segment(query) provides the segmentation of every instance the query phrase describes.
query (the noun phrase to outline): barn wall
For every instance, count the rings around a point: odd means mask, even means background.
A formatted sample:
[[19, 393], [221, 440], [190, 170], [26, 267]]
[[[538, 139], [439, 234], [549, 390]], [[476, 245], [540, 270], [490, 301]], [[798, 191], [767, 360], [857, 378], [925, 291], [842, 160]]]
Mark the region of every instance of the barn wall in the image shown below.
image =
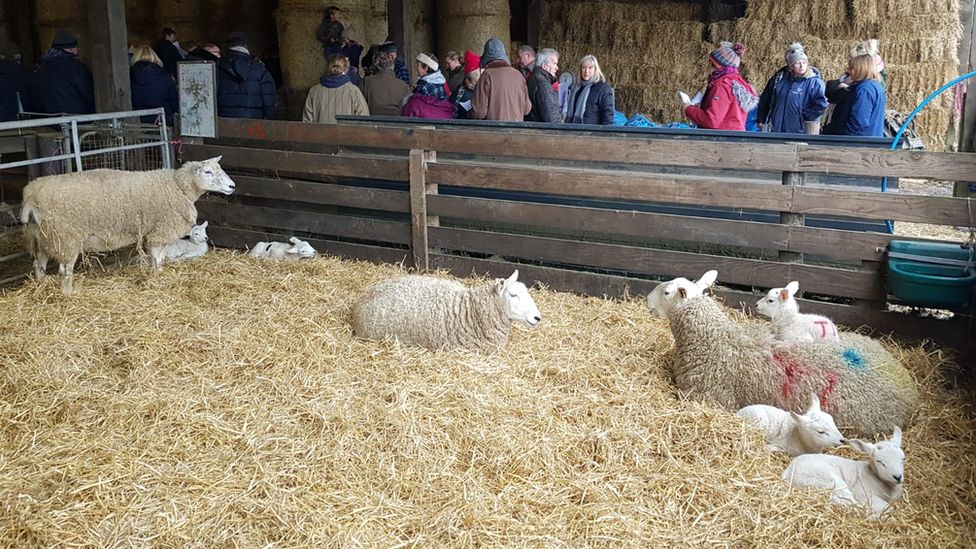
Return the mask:
[[[630, 114], [640, 112], [657, 122], [683, 119], [675, 90], [693, 91], [703, 86], [708, 69], [705, 56], [715, 42], [724, 39], [739, 40], [749, 46], [744, 58], [748, 78], [759, 90], [782, 64], [785, 47], [794, 40], [803, 42], [813, 65], [828, 79], [836, 78], [844, 71], [851, 47], [863, 39], [879, 38], [889, 77], [889, 107], [908, 113], [927, 95], [958, 74], [958, 46], [961, 35], [958, 0], [820, 0], [811, 3], [764, 0], [749, 0], [745, 17], [705, 24], [708, 15], [699, 3], [663, 1], [544, 0], [541, 44], [556, 47], [563, 55], [562, 68], [573, 68], [584, 53], [595, 53], [617, 92], [618, 109]], [[917, 129], [931, 149], [946, 149], [946, 136], [954, 115], [954, 97], [949, 93], [931, 104], [917, 119]]]

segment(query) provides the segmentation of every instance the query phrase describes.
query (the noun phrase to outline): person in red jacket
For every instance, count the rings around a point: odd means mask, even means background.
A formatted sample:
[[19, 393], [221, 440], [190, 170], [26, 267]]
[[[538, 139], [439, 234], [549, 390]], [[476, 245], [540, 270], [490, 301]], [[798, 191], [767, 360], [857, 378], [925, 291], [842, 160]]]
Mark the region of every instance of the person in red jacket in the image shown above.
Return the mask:
[[686, 94], [681, 94], [684, 105], [683, 113], [700, 128], [744, 131], [747, 113], [758, 106], [759, 98], [755, 90], [741, 75], [738, 69], [746, 46], [736, 43], [723, 42], [709, 54], [709, 60], [713, 70], [709, 76], [707, 86], [700, 104], [693, 104]]

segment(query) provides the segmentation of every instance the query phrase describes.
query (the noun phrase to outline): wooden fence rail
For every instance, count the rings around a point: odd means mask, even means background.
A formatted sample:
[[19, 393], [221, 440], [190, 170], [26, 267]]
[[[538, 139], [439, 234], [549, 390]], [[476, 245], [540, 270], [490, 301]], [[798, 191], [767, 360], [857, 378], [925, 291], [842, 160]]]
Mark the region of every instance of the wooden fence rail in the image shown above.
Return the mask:
[[[907, 334], [957, 338], [956, 346], [964, 344], [966, 315], [958, 315], [950, 329], [881, 310], [889, 300], [884, 283], [884, 250], [894, 235], [810, 226], [813, 215], [973, 226], [973, 205], [966, 199], [872, 192], [803, 184], [807, 173], [878, 177], [889, 176], [976, 179], [976, 155], [852, 149], [795, 143], [754, 144], [732, 147], [709, 141], [562, 136], [482, 130], [326, 125], [220, 119], [220, 139], [188, 146], [183, 159], [191, 160], [220, 155], [238, 183], [238, 192], [228, 199], [204, 199], [199, 210], [211, 223], [216, 244], [240, 247], [284, 232], [306, 234], [324, 251], [355, 258], [408, 263], [419, 270], [492, 271], [513, 260], [556, 288], [611, 294], [653, 287], [655, 277], [695, 276], [715, 267], [721, 283], [746, 289], [733, 295], [754, 302], [748, 288], [779, 286], [797, 279], [804, 291], [836, 299], [808, 302], [807, 309], [834, 315], [843, 323], [902, 327]], [[724, 166], [783, 174], [783, 184], [721, 181], [707, 175], [655, 172], [656, 166], [700, 166], [700, 158], [712, 158]], [[766, 223], [733, 218], [735, 212], [767, 212], [780, 222]], [[700, 207], [695, 215], [678, 215], [657, 206]], [[591, 159], [598, 168], [579, 167]], [[606, 291], [599, 291], [599, 280], [606, 281]]]

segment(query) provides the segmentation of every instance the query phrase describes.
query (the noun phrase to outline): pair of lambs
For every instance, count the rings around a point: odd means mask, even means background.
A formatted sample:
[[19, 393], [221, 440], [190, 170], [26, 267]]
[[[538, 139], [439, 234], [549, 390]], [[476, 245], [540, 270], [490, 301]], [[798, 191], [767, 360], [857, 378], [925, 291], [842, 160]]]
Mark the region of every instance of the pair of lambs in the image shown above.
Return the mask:
[[[737, 415], [763, 430], [773, 451], [783, 451], [794, 458], [782, 475], [782, 479], [795, 486], [832, 489], [832, 501], [839, 504], [868, 506], [871, 519], [877, 519], [902, 497], [904, 470], [904, 454], [901, 448], [901, 430], [896, 425], [892, 439], [874, 444], [857, 439], [845, 440], [829, 414], [821, 410], [819, 398], [812, 394], [809, 409], [803, 415], [764, 405], [750, 405], [738, 411]], [[823, 450], [845, 444], [869, 458], [867, 462], [822, 454]]]
[[112, 251], [134, 244], [147, 251], [154, 269], [160, 270], [164, 261], [166, 247], [187, 235], [197, 220], [196, 200], [207, 191], [232, 194], [236, 185], [219, 166], [220, 156], [201, 162], [187, 162], [181, 168], [136, 172], [103, 169], [43, 177], [32, 182], [24, 188], [21, 212], [26, 247], [34, 259], [34, 268], [37, 278], [43, 278], [50, 258], [58, 262], [62, 289], [66, 294], [72, 292], [74, 266], [82, 253]]
[[408, 275], [380, 281], [367, 289], [352, 310], [352, 322], [355, 335], [362, 338], [375, 339], [395, 338], [404, 343], [430, 349], [447, 348], [465, 348], [489, 353], [502, 349], [508, 342], [513, 321], [521, 322], [531, 327], [538, 325], [542, 318], [526, 286], [517, 280], [519, 274], [516, 269], [507, 279], [497, 279], [468, 287], [457, 281], [428, 276]]
[[905, 426], [918, 406], [918, 394], [911, 373], [878, 342], [860, 334], [842, 333], [838, 341], [778, 341], [764, 327], [738, 323], [730, 319], [718, 302], [703, 293], [715, 280], [718, 274], [713, 271], [694, 282], [681, 278], [659, 285], [647, 298], [648, 306], [657, 314], [668, 319], [675, 344], [670, 358], [673, 381], [678, 389], [691, 398], [710, 401], [734, 411], [753, 404], [765, 404], [788, 410], [800, 409], [812, 393], [817, 395], [825, 411], [830, 412], [841, 428], [862, 435], [873, 435], [887, 431], [893, 425]]

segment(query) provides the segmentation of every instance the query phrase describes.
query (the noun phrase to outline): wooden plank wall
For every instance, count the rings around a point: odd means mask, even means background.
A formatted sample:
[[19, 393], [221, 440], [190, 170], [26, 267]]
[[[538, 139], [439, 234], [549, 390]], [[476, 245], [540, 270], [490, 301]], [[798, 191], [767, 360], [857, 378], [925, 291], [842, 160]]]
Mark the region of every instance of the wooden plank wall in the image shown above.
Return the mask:
[[[953, 330], [884, 311], [887, 299], [883, 280], [884, 250], [893, 235], [799, 225], [804, 215], [826, 215], [952, 225], [972, 225], [973, 206], [964, 199], [902, 195], [800, 185], [720, 182], [704, 177], [636, 170], [568, 167], [558, 163], [569, 159], [639, 166], [699, 166], [699, 158], [715, 158], [724, 166], [793, 174], [783, 182], [802, 181], [802, 173], [976, 179], [976, 155], [836, 148], [793, 143], [741, 145], [729, 149], [709, 141], [523, 135], [482, 130], [349, 126], [221, 119], [218, 139], [186, 147], [184, 161], [223, 155], [222, 163], [239, 184], [234, 197], [203, 199], [200, 214], [210, 220], [217, 245], [240, 247], [278, 235], [307, 234], [320, 251], [351, 258], [407, 263], [420, 269], [447, 268], [459, 274], [499, 271], [515, 262], [551, 287], [594, 294], [622, 295], [635, 290], [645, 294], [656, 278], [691, 277], [715, 267], [720, 283], [747, 290], [728, 294], [751, 304], [758, 298], [747, 292], [751, 287], [768, 288], [798, 279], [804, 292], [835, 298], [831, 301], [810, 301], [806, 308], [833, 315], [846, 324], [898, 327], [911, 336], [941, 335], [958, 339], [964, 319], [960, 317]], [[633, 204], [673, 204], [778, 212], [784, 223], [767, 223], [640, 211]], [[453, 155], [439, 161], [437, 153]]]

